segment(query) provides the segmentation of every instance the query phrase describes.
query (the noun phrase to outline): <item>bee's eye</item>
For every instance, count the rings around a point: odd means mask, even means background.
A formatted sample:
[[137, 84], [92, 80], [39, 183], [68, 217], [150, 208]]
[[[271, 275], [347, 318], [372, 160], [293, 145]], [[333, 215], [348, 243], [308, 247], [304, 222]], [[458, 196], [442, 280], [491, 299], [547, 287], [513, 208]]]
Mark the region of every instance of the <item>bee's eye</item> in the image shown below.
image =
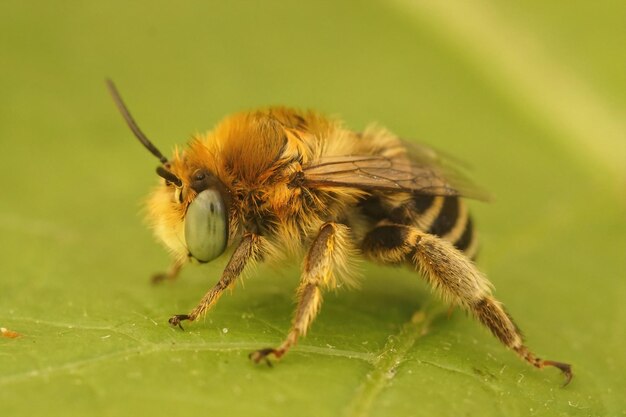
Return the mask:
[[188, 207], [185, 219], [184, 231], [187, 248], [193, 257], [203, 262], [208, 262], [216, 258], [223, 253], [226, 247], [228, 235], [228, 223], [227, 214], [223, 199], [218, 191], [213, 189], [207, 189], [198, 194]]

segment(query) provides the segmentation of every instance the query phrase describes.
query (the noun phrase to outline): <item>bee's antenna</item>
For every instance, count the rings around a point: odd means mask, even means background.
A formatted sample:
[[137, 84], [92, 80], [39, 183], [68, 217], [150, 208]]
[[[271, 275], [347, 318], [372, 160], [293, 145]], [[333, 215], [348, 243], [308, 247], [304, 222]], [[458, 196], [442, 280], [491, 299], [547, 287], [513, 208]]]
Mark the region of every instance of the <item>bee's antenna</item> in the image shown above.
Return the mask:
[[156, 170], [157, 174], [158, 175], [163, 178], [167, 181], [174, 184], [178, 187], [182, 187], [182, 183], [181, 179], [169, 171], [164, 168], [160, 166], [158, 166]]
[[163, 155], [145, 135], [140, 129], [132, 117], [128, 109], [124, 103], [114, 83], [110, 79], [106, 79], [106, 83], [115, 103], [129, 127], [140, 142], [154, 155], [159, 159], [162, 164], [167, 165], [169, 161]]

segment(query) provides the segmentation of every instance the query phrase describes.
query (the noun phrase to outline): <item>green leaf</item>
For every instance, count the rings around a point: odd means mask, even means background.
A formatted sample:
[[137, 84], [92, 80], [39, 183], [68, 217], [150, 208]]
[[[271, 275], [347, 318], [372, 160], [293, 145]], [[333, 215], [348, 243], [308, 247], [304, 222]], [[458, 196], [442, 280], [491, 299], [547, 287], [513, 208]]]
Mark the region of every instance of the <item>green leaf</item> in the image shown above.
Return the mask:
[[[0, 337], [0, 414], [8, 416], [162, 415], [305, 416], [624, 416], [626, 321], [626, 233], [624, 188], [626, 172], [624, 6], [615, 2], [529, 2], [505, 5], [485, 0], [466, 5], [432, 1], [401, 0], [390, 2], [223, 2], [176, 5], [170, 2], [16, 3], [2, 5], [0, 87], [0, 136], [4, 192], [0, 202], [0, 327], [19, 333], [18, 338]], [[177, 282], [151, 287], [149, 276], [168, 267], [167, 255], [153, 240], [141, 221], [141, 200], [156, 182], [153, 170], [157, 161], [137, 143], [121, 120], [104, 86], [104, 77], [113, 77], [142, 129], [165, 152], [234, 111], [270, 104], [310, 107], [341, 116], [356, 130], [375, 120], [403, 136], [428, 143], [473, 164], [475, 180], [497, 196], [493, 204], [471, 203], [482, 241], [479, 264], [497, 287], [497, 294], [525, 332], [528, 344], [543, 357], [573, 363], [575, 376], [567, 388], [556, 369], [537, 370], [527, 366], [462, 311], [448, 311], [414, 272], [362, 264], [362, 289], [326, 294], [322, 311], [307, 337], [273, 368], [249, 363], [248, 352], [280, 343], [289, 329], [300, 260], [274, 269], [263, 265], [205, 318], [181, 331], [166, 324], [171, 314], [188, 312], [218, 277], [225, 260], [185, 269]]]

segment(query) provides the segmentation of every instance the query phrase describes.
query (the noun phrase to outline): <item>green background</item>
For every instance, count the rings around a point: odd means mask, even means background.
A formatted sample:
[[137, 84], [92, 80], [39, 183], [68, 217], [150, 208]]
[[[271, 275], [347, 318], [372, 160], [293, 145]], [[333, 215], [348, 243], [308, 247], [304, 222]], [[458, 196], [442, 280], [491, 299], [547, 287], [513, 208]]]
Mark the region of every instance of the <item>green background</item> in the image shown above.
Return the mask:
[[[382, 1], [356, 2], [83, 2], [3, 2], [0, 6], [0, 137], [2, 192], [0, 198], [0, 325], [24, 335], [15, 339], [0, 337], [0, 415], [7, 416], [231, 415], [236, 416], [625, 416], [626, 322], [626, 47], [625, 4], [612, 1], [533, 1], [518, 5], [483, 0], [470, 3]], [[479, 264], [497, 286], [497, 294], [525, 332], [529, 345], [542, 356], [574, 364], [575, 379], [564, 389], [558, 370], [532, 370], [460, 310], [450, 314], [414, 273], [364, 264], [361, 290], [330, 293], [309, 336], [274, 368], [250, 364], [248, 352], [280, 343], [289, 328], [299, 261], [276, 270], [262, 266], [202, 321], [182, 332], [167, 325], [168, 316], [188, 311], [218, 278], [224, 261], [186, 269], [178, 282], [151, 287], [148, 276], [167, 267], [168, 257], [141, 222], [141, 201], [157, 181], [153, 171], [158, 162], [133, 139], [104, 88], [104, 77], [113, 77], [142, 128], [165, 153], [232, 112], [272, 103], [311, 108], [342, 116], [350, 128], [361, 129], [374, 120], [403, 136], [427, 143], [471, 163], [473, 179], [496, 196], [492, 204], [471, 203], [483, 242]]]

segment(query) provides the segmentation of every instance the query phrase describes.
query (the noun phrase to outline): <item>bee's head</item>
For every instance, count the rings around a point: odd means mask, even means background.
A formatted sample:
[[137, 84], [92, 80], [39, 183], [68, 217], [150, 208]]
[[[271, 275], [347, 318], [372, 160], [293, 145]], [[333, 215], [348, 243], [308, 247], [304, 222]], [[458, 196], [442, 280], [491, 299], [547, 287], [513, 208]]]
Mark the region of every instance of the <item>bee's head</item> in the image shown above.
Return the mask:
[[229, 192], [213, 173], [205, 168], [195, 168], [186, 164], [185, 159], [175, 159], [170, 166], [170, 170], [161, 167], [156, 171], [165, 181], [155, 189], [149, 200], [149, 220], [159, 238], [179, 257], [190, 256], [201, 262], [208, 262], [218, 257], [225, 251], [229, 238]]
[[192, 257], [201, 262], [208, 262], [218, 257], [225, 251], [229, 238], [229, 206], [230, 200], [228, 190], [208, 168], [199, 163], [197, 158], [191, 160], [184, 155], [176, 154], [171, 162], [150, 142], [137, 125], [124, 104], [119, 93], [111, 81], [107, 80], [108, 87], [121, 113], [134, 134], [147, 149], [160, 160], [162, 165], [157, 167], [156, 172], [164, 181], [150, 196], [148, 204], [148, 218], [158, 238], [179, 258]]

